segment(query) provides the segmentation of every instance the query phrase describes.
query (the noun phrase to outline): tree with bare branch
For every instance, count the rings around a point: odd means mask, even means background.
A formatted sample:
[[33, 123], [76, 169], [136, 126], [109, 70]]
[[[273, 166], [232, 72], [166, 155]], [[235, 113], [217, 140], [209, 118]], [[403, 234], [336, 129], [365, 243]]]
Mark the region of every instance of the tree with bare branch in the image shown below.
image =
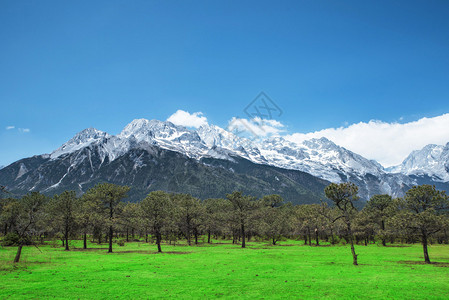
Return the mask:
[[357, 259], [357, 255], [355, 251], [354, 244], [354, 240], [352, 228], [352, 221], [357, 210], [353, 203], [359, 199], [358, 194], [358, 187], [354, 183], [349, 182], [338, 184], [332, 183], [325, 188], [325, 194], [335, 205], [338, 209], [340, 213], [333, 221], [334, 222], [342, 218], [346, 226], [346, 235], [351, 246], [351, 251], [353, 258], [353, 265], [358, 265]]

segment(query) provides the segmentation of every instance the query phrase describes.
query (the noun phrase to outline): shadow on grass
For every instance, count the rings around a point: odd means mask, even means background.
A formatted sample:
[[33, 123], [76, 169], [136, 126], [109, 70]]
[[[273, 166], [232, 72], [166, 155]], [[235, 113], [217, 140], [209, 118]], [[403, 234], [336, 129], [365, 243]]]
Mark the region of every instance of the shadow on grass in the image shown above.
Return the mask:
[[165, 251], [161, 252], [145, 250], [124, 250], [122, 251], [113, 251], [112, 255], [113, 254], [127, 254], [131, 253], [144, 254], [190, 254], [193, 252], [175, 251]]
[[190, 254], [193, 252], [188, 252], [174, 251], [160, 252], [152, 251], [154, 252], [149, 252], [149, 254]]
[[255, 249], [269, 249], [287, 247], [309, 247], [311, 248], [316, 247], [320, 248], [327, 247], [332, 247], [337, 246], [339, 245], [332, 245], [328, 244], [318, 245], [314, 244], [310, 245], [298, 244], [275, 244], [277, 245], [269, 244], [263, 244], [260, 246], [251, 246], [253, 245], [248, 246], [248, 248]]
[[429, 264], [422, 261], [399, 261], [396, 263], [402, 264], [419, 265], [433, 265], [439, 267], [449, 267], [449, 263], [445, 262], [432, 262]]
[[22, 260], [22, 261], [18, 263], [14, 263], [11, 261], [6, 261], [0, 262], [0, 272], [4, 272], [23, 271], [27, 271], [28, 267], [32, 266], [33, 265], [38, 265], [51, 264], [51, 261], [32, 261]]
[[[127, 254], [131, 253], [146, 254], [158, 254], [160, 253], [156, 251], [146, 250], [113, 250], [112, 254]], [[107, 248], [90, 248], [86, 249], [78, 248], [74, 248], [70, 251], [84, 252], [88, 252], [100, 250], [102, 251], [106, 251], [109, 249]], [[166, 251], [159, 254], [189, 254], [193, 252], [173, 251]]]
[[95, 251], [104, 250], [108, 250], [108, 248], [89, 248], [85, 249], [81, 248], [73, 248], [69, 250], [72, 251], [77, 251], [84, 252]]

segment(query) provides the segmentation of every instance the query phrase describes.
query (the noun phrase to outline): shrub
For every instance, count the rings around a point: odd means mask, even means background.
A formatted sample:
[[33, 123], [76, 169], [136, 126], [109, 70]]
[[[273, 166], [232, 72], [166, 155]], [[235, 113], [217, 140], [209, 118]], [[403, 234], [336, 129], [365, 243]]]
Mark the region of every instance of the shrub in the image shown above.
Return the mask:
[[9, 233], [4, 236], [2, 243], [3, 246], [15, 246], [19, 244], [19, 236], [15, 233]]

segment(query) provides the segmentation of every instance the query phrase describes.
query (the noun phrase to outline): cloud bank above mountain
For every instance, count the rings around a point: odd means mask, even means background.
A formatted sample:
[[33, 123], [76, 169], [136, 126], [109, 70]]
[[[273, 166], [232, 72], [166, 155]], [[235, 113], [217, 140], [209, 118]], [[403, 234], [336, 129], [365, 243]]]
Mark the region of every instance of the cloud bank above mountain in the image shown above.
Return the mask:
[[256, 117], [250, 120], [243, 118], [234, 117], [229, 121], [227, 129], [233, 132], [237, 131], [238, 132], [247, 132], [251, 135], [258, 137], [265, 137], [273, 135], [278, 135], [285, 132], [285, 126], [280, 122], [276, 120], [271, 120], [261, 119], [260, 117]]
[[353, 124], [346, 127], [330, 128], [308, 133], [295, 133], [284, 136], [288, 140], [296, 142], [300, 142], [312, 138], [326, 137], [337, 144], [363, 156], [370, 159], [374, 159], [386, 167], [399, 164], [414, 150], [418, 150], [429, 144], [437, 144], [442, 145], [449, 142], [449, 114], [444, 114], [440, 116], [429, 118], [424, 117], [416, 121], [405, 123], [391, 123], [375, 120]]
[[[425, 117], [413, 122], [403, 123], [389, 123], [377, 120], [372, 120], [368, 122], [361, 122], [342, 127], [325, 129], [307, 133], [291, 133], [279, 120], [265, 120], [258, 117], [251, 119], [233, 117], [227, 124], [227, 130], [240, 132], [242, 136], [254, 136], [260, 138], [266, 138], [272, 136], [281, 136], [290, 141], [300, 143], [305, 140], [316, 138], [326, 137], [335, 143], [369, 159], [374, 159], [386, 167], [398, 165], [414, 150], [418, 150], [429, 144], [437, 144], [442, 145], [449, 142], [449, 113], [429, 118]], [[166, 120], [178, 125], [197, 128], [208, 123], [207, 119], [202, 112], [190, 113], [179, 109]]]
[[191, 127], [198, 128], [203, 125], [207, 125], [208, 124], [207, 119], [203, 114], [202, 112], [195, 112], [191, 114], [188, 112], [182, 110], [178, 110], [168, 118], [167, 121], [174, 123], [173, 124], [187, 127]]

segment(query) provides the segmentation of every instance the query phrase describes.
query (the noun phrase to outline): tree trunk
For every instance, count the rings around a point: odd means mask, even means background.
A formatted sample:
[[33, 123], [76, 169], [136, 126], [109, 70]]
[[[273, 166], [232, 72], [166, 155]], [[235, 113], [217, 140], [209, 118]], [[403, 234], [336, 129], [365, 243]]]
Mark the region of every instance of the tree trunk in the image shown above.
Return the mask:
[[9, 224], [5, 223], [4, 228], [4, 236], [8, 235], [7, 234], [8, 225]]
[[335, 236], [334, 238], [332, 227], [330, 230], [331, 241], [331, 245], [333, 245], [337, 242], [335, 242]]
[[358, 265], [357, 260], [357, 253], [356, 255], [353, 241], [353, 239], [354, 238], [350, 237], [351, 248], [351, 252], [353, 257], [353, 265]]
[[110, 223], [111, 221], [109, 228], [109, 246], [108, 253], [112, 253], [112, 249], [113, 231], [112, 221], [113, 219], [113, 207], [112, 200], [109, 204], [110, 210]]
[[126, 241], [129, 242], [129, 230], [127, 227], [126, 232]]
[[113, 231], [112, 224], [109, 228], [109, 246], [108, 253], [112, 253], [112, 245]]
[[186, 219], [186, 236], [189, 247], [191, 244], [191, 230], [190, 219], [188, 216]]
[[245, 221], [241, 220], [241, 227], [242, 243], [242, 248], [245, 248], [246, 247], [245, 238], [245, 231], [244, 222]]
[[68, 234], [67, 230], [65, 233], [65, 251], [69, 251], [68, 235]]
[[276, 240], [274, 236], [272, 239], [272, 244], [275, 245], [276, 245]]
[[84, 232], [83, 237], [83, 249], [87, 249], [87, 234], [88, 233]]
[[191, 244], [191, 238], [189, 230], [188, 231], [186, 235], [187, 240], [189, 247]]
[[162, 252], [161, 247], [161, 235], [162, 234], [158, 233], [156, 235], [156, 240], [158, 251], [158, 252]]
[[353, 265], [358, 265], [357, 260], [357, 255], [355, 251], [354, 245], [354, 241], [351, 228], [350, 222], [348, 218], [347, 217], [346, 221], [348, 233], [348, 236], [351, 247], [351, 251], [353, 258]]
[[308, 241], [307, 235], [304, 235], [304, 245], [307, 245]]
[[316, 241], [316, 245], [319, 246], [319, 236], [318, 231], [319, 230], [315, 229], [315, 235]]
[[212, 231], [208, 230], [208, 243], [211, 243], [211, 232]]
[[23, 245], [21, 244], [19, 244], [18, 248], [14, 261], [14, 263], [18, 263], [20, 259]]
[[65, 244], [65, 251], [69, 251], [69, 245], [68, 241], [69, 235], [69, 227], [67, 222], [66, 221], [64, 234]]
[[427, 235], [424, 231], [422, 234], [422, 244], [423, 248], [424, 258], [425, 263], [429, 264], [431, 263], [430, 260], [428, 252], [428, 244]]
[[381, 222], [381, 228], [383, 232], [382, 233], [382, 245], [385, 246], [386, 246], [386, 241], [384, 232], [385, 230], [385, 223], [383, 219]]
[[198, 243], [198, 232], [196, 228], [194, 231], [195, 241], [196, 246]]

